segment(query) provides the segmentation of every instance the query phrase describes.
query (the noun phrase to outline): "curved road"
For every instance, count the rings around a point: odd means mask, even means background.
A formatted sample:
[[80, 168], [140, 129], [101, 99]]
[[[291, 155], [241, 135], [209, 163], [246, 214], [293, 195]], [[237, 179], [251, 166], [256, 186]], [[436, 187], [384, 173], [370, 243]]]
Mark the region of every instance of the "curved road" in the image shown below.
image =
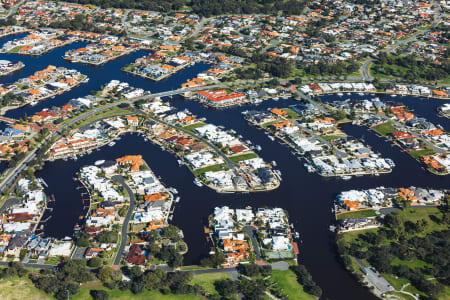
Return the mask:
[[17, 164], [12, 170], [8, 169], [5, 173], [7, 173], [0, 183], [0, 192], [3, 192], [4, 190], [17, 176], [21, 172], [25, 169], [26, 165], [36, 157], [36, 153], [47, 141], [60, 135], [62, 131], [82, 120], [96, 114], [115, 106], [125, 103], [132, 103], [141, 100], [146, 100], [158, 97], [164, 97], [202, 90], [216, 88], [221, 88], [230, 87], [234, 85], [241, 85], [247, 83], [260, 83], [270, 80], [266, 79], [264, 80], [259, 80], [243, 81], [205, 86], [183, 89], [182, 88], [175, 90], [162, 92], [143, 96], [132, 99], [129, 99], [115, 102], [83, 114], [70, 121], [57, 130], [56, 132], [48, 136], [34, 149], [29, 152], [22, 161]]
[[128, 225], [136, 204], [136, 202], [134, 194], [129, 187], [125, 182], [124, 177], [120, 175], [116, 175], [111, 178], [115, 180], [121, 184], [126, 190], [129, 195], [130, 199], [130, 205], [122, 225], [121, 238], [119, 249], [114, 260], [113, 265], [113, 266], [117, 266], [120, 264], [121, 258], [127, 243], [127, 237]]

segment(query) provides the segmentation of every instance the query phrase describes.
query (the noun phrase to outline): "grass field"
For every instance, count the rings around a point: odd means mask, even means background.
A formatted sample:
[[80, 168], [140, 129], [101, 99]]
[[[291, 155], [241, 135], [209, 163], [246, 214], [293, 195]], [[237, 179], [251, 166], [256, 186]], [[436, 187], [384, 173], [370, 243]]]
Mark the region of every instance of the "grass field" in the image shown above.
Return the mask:
[[304, 300], [312, 300], [318, 298], [309, 294], [304, 291], [302, 286], [298, 283], [296, 274], [290, 270], [283, 271], [279, 270], [273, 270], [272, 273], [272, 278], [271, 278], [273, 282], [277, 283], [278, 287], [282, 288], [284, 293], [286, 293], [289, 297], [289, 299]]
[[368, 209], [370, 210], [365, 210], [352, 212], [342, 213], [338, 215], [337, 216], [337, 220], [352, 218], [371, 217], [376, 215], [374, 210]]
[[194, 175], [197, 176], [209, 171], [216, 171], [225, 170], [227, 169], [224, 164], [219, 164], [215, 165], [202, 168], [197, 169], [193, 171]]
[[438, 208], [430, 207], [423, 207], [419, 208], [409, 208], [398, 212], [401, 220], [405, 221], [409, 220], [410, 221], [415, 222], [422, 219], [426, 220], [428, 224], [427, 227], [417, 236], [424, 236], [428, 233], [435, 231], [438, 231], [448, 229], [448, 226], [444, 224], [438, 224], [429, 217], [431, 216], [435, 216], [431, 218], [442, 219], [442, 214]]
[[130, 299], [137, 300], [146, 300], [150, 299], [155, 300], [201, 300], [203, 297], [190, 294], [186, 295], [176, 295], [174, 294], [164, 295], [158, 291], [146, 291], [140, 294], [133, 294], [130, 290], [125, 291], [121, 291], [118, 289], [112, 290], [99, 286], [101, 287], [80, 288], [80, 293], [70, 298], [73, 300], [88, 300], [92, 299], [89, 293], [91, 289], [93, 290], [97, 289], [98, 291], [99, 289], [107, 291], [109, 295], [109, 300], [126, 300]]
[[238, 155], [231, 157], [230, 156], [230, 160], [236, 163], [240, 161], [242, 161], [250, 159], [256, 158], [259, 156], [255, 153], [250, 153], [246, 154]]
[[261, 125], [263, 128], [266, 128], [274, 124], [279, 122], [279, 120], [277, 120], [273, 121], [267, 122]]
[[232, 279], [232, 278], [231, 274], [222, 272], [219, 272], [215, 273], [211, 273], [195, 275], [192, 281], [191, 280], [191, 284], [197, 284], [203, 287], [208, 293], [213, 294], [218, 294], [214, 286], [214, 281], [226, 279]]
[[415, 151], [408, 152], [412, 157], [417, 158], [418, 158], [424, 155], [431, 155], [435, 154], [435, 150], [434, 152], [431, 148], [428, 148], [426, 149]]
[[395, 129], [391, 122], [386, 122], [372, 127], [372, 129], [384, 136], [390, 134], [395, 131]]
[[[55, 298], [34, 287], [33, 283], [26, 277], [21, 278], [17, 277], [5, 278], [0, 281], [0, 299], [5, 300], [54, 300]], [[92, 298], [89, 293], [91, 289], [104, 290], [108, 292], [110, 300], [126, 300], [130, 299], [137, 300], [145, 300], [149, 299], [158, 300], [201, 300], [203, 297], [190, 294], [186, 295], [176, 295], [174, 294], [164, 295], [158, 291], [146, 291], [141, 294], [136, 295], [129, 291], [120, 291], [119, 289], [111, 290], [101, 286], [96, 287], [81, 287], [78, 294], [69, 298], [73, 300], [91, 300]]]
[[17, 277], [11, 278], [5, 278], [0, 281], [0, 298], [3, 300], [39, 300], [54, 299], [54, 298], [35, 288], [33, 284], [29, 279], [25, 277], [21, 278]]
[[323, 135], [325, 136], [320, 136], [327, 141], [330, 141], [338, 139], [343, 137], [345, 136], [331, 135]]
[[287, 113], [288, 117], [288, 119], [298, 119], [300, 117], [298, 113], [289, 108], [284, 108], [286, 109], [282, 109], [283, 111]]
[[129, 109], [122, 109], [116, 106], [113, 106], [113, 107], [97, 114], [95, 114], [86, 118], [79, 123], [81, 124], [77, 124], [77, 127], [80, 127], [90, 123], [91, 122], [96, 120], [99, 119], [108, 117], [121, 114], [129, 113], [132, 111]]
[[184, 130], [193, 131], [194, 129], [205, 125], [205, 123], [201, 122], [197, 122], [197, 123], [189, 125], [183, 127]]

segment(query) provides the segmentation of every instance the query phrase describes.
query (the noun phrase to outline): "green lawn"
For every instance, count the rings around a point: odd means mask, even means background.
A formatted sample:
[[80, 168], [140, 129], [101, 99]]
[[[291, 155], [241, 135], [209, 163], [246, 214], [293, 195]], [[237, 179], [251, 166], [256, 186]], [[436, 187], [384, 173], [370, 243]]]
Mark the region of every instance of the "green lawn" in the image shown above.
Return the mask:
[[338, 139], [343, 137], [345, 136], [331, 135], [323, 135], [325, 136], [320, 136], [327, 141], [330, 141]]
[[410, 208], [403, 210], [398, 211], [400, 218], [404, 221], [408, 220], [414, 222], [423, 219], [427, 220], [427, 226], [424, 231], [417, 235], [422, 237], [427, 234], [434, 231], [439, 231], [443, 230], [448, 229], [448, 225], [435, 223], [430, 217], [431, 215], [438, 219], [442, 219], [442, 213], [438, 208], [430, 207], [423, 207], [419, 208]]
[[417, 260], [409, 261], [402, 260], [398, 258], [394, 258], [392, 262], [392, 265], [395, 266], [401, 265], [405, 265], [412, 269], [427, 267], [432, 267], [431, 265], [421, 260], [415, 259]]
[[395, 289], [400, 290], [402, 287], [404, 285], [410, 282], [409, 281], [409, 280], [405, 278], [395, 278], [395, 275], [392, 274], [382, 273], [383, 276]]
[[287, 113], [289, 119], [298, 119], [300, 117], [298, 113], [289, 108], [286, 108], [282, 109], [282, 110]]
[[255, 153], [248, 153], [246, 154], [238, 155], [231, 157], [230, 156], [230, 160], [236, 163], [240, 161], [242, 161], [250, 159], [256, 158], [259, 156]]
[[125, 66], [121, 69], [124, 71], [129, 72], [133, 70], [135, 66], [132, 64], [130, 64]]
[[218, 164], [216, 165], [210, 166], [202, 168], [197, 169], [193, 171], [194, 175], [197, 176], [209, 171], [217, 171], [226, 170], [225, 164]]
[[370, 210], [365, 210], [352, 212], [342, 213], [338, 215], [337, 216], [337, 220], [352, 218], [371, 217], [376, 216], [375, 210], [369, 209]]
[[184, 130], [193, 131], [194, 129], [205, 125], [205, 123], [203, 122], [199, 122], [189, 125], [183, 127]]
[[[5, 300], [54, 300], [55, 298], [34, 287], [33, 283], [26, 277], [20, 278], [14, 277], [12, 278], [5, 278], [0, 280], [0, 299]], [[99, 289], [107, 291], [109, 295], [109, 299], [120, 300], [126, 300], [130, 299], [137, 300], [145, 300], [149, 299], [158, 300], [200, 300], [203, 298], [192, 294], [184, 295], [176, 295], [174, 294], [164, 295], [158, 291], [146, 291], [141, 294], [136, 295], [129, 291], [121, 291], [118, 289], [110, 290], [102, 286], [97, 286], [93, 287], [82, 287], [77, 295], [69, 297], [74, 300], [91, 300], [90, 290]]]
[[195, 275], [192, 281], [191, 282], [192, 285], [197, 284], [203, 287], [208, 293], [213, 294], [218, 294], [214, 286], [214, 281], [226, 279], [232, 279], [232, 278], [231, 274], [223, 272], [219, 272], [215, 273], [211, 273]]
[[80, 288], [80, 293], [70, 298], [73, 300], [88, 300], [92, 299], [89, 293], [91, 289], [93, 290], [97, 289], [98, 290], [100, 289], [108, 292], [110, 300], [126, 300], [130, 299], [137, 300], [146, 300], [150, 299], [155, 300], [201, 300], [203, 297], [190, 294], [186, 295], [176, 295], [174, 294], [164, 295], [158, 291], [146, 291], [140, 294], [133, 294], [130, 290], [125, 291], [121, 291], [118, 289], [110, 290], [104, 287], [100, 286], [98, 287], [84, 288]]
[[112, 108], [108, 109], [97, 114], [92, 115], [84, 119], [78, 124], [75, 126], [80, 127], [81, 127], [94, 121], [103, 118], [110, 117], [131, 112], [131, 110], [129, 109], [122, 109], [117, 106], [113, 106]]
[[318, 298], [309, 294], [304, 291], [302, 286], [298, 283], [296, 274], [291, 270], [282, 271], [280, 270], [272, 270], [272, 281], [276, 283], [278, 287], [282, 288], [284, 293], [286, 293], [289, 297], [289, 299], [304, 300], [311, 300]]
[[389, 292], [386, 294], [393, 295], [394, 295], [400, 299], [409, 300], [415, 300], [415, 298], [410, 295], [399, 292]]
[[266, 128], [274, 124], [279, 122], [279, 120], [275, 120], [273, 121], [267, 122], [261, 125], [263, 128]]
[[40, 300], [55, 299], [34, 287], [33, 283], [26, 277], [21, 278], [17, 277], [13, 277], [11, 278], [5, 278], [0, 280], [0, 298], [3, 300], [22, 300], [26, 299], [29, 300]]
[[427, 145], [427, 149], [420, 150], [416, 151], [412, 151], [408, 153], [413, 157], [417, 159], [418, 158], [424, 155], [431, 155], [435, 154], [435, 150], [434, 152], [430, 147], [429, 149]]
[[391, 122], [386, 122], [372, 127], [372, 129], [384, 136], [390, 134], [396, 130]]

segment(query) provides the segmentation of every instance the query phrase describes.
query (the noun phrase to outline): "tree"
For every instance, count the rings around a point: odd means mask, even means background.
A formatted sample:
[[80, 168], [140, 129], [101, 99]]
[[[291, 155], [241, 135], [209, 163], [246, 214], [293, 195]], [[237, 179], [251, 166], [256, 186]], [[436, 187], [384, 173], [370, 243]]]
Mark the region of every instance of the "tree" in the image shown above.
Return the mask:
[[214, 281], [214, 286], [217, 291], [222, 297], [226, 298], [230, 298], [237, 293], [237, 290], [236, 285], [233, 280], [229, 279], [225, 279], [223, 280], [218, 280]]
[[115, 270], [108, 266], [105, 266], [99, 270], [98, 277], [102, 282], [108, 282], [114, 279], [118, 279], [116, 275], [115, 277]]
[[168, 264], [169, 266], [175, 268], [181, 267], [183, 264], [183, 256], [178, 253], [176, 253], [169, 259]]
[[106, 291], [102, 290], [91, 290], [90, 292], [90, 296], [91, 294], [93, 300], [107, 300], [109, 298], [109, 294]]
[[100, 268], [98, 267], [102, 266], [102, 259], [99, 257], [94, 257], [90, 259], [87, 264], [88, 264], [89, 267], [94, 268]]

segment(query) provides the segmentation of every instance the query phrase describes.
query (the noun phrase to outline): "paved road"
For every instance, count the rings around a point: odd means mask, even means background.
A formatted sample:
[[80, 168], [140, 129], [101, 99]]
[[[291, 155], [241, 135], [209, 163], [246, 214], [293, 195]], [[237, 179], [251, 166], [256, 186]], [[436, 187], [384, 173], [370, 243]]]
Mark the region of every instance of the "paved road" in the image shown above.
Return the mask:
[[[57, 266], [41, 264], [27, 263], [23, 263], [22, 265], [26, 268], [44, 269], [55, 269], [56, 267]], [[0, 262], [0, 266], [9, 266], [9, 262]]]
[[223, 83], [214, 85], [191, 88], [168, 91], [143, 96], [127, 100], [118, 101], [96, 109], [81, 115], [70, 121], [57, 130], [56, 132], [48, 136], [33, 150], [27, 153], [24, 159], [15, 166], [17, 167], [7, 171], [8, 173], [0, 183], [0, 192], [4, 191], [5, 187], [9, 186], [17, 176], [21, 172], [25, 169], [26, 165], [36, 157], [36, 153], [45, 143], [53, 138], [57, 138], [61, 133], [61, 132], [80, 121], [118, 105], [125, 103], [132, 103], [141, 100], [146, 100], [157, 97], [165, 97], [189, 92], [193, 92], [201, 90], [217, 88], [224, 88], [236, 85], [241, 85], [249, 82], [254, 83], [261, 83], [269, 80], [267, 79], [263, 80], [251, 81], [242, 81], [230, 83]]
[[[433, 29], [438, 25], [442, 18], [439, 10], [439, 6], [434, 3], [433, 3], [436, 8], [435, 9], [434, 21], [433, 22], [430, 26], [424, 29], [417, 32], [411, 36], [404, 40], [400, 41], [391, 47], [392, 48], [382, 50], [377, 52], [385, 52], [389, 54], [394, 52], [395, 51], [400, 47], [409, 43], [415, 40], [416, 40], [417, 36], [418, 36], [427, 32]], [[363, 80], [366, 81], [372, 81], [373, 77], [370, 76], [369, 71], [369, 67], [370, 63], [372, 63], [374, 59], [370, 58], [364, 62], [360, 69], [363, 75]]]
[[243, 229], [249, 237], [250, 237], [255, 254], [255, 257], [257, 261], [260, 261], [261, 259], [261, 255], [259, 246], [256, 235], [256, 229], [252, 226], [244, 226]]
[[130, 205], [126, 215], [122, 226], [121, 239], [120, 246], [115, 259], [113, 265], [119, 265], [121, 260], [121, 258], [127, 243], [127, 239], [128, 225], [136, 204], [136, 202], [134, 194], [126, 183], [123, 177], [119, 175], [117, 175], [112, 177], [112, 179], [117, 181], [125, 188], [128, 193], [130, 197]]
[[14, 6], [4, 18], [5, 19], [6, 19], [13, 15], [21, 5], [22, 5], [28, 0], [22, 0], [21, 2]]
[[376, 286], [378, 290], [382, 293], [384, 293], [395, 290], [384, 277], [380, 274], [374, 269], [368, 267], [359, 259], [355, 257], [355, 259], [362, 269], [364, 269], [367, 274], [366, 273], [367, 278], [372, 284]]

